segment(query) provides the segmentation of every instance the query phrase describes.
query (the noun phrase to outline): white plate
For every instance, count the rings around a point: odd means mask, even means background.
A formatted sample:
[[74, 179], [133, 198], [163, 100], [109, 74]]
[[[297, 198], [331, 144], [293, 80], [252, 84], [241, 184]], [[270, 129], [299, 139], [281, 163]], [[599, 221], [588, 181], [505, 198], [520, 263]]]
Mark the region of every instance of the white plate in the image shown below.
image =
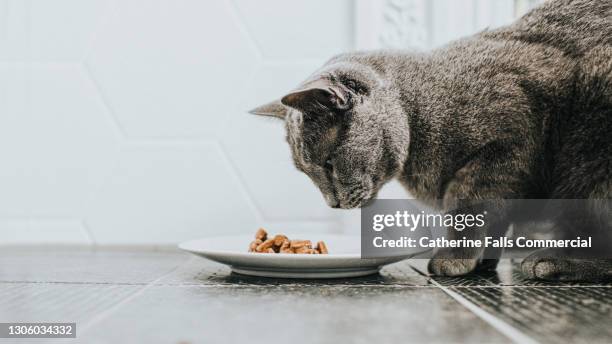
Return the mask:
[[[237, 236], [215, 237], [190, 241], [179, 244], [179, 248], [205, 258], [230, 266], [234, 272], [247, 275], [280, 278], [338, 278], [362, 276], [376, 273], [385, 265], [415, 256], [419, 252], [391, 257], [361, 259], [360, 254], [360, 237], [352, 236], [310, 234], [314, 242], [324, 240], [331, 254], [323, 255], [299, 254], [267, 254], [247, 252], [249, 243], [253, 240], [253, 236]], [[288, 236], [297, 238], [299, 236]]]

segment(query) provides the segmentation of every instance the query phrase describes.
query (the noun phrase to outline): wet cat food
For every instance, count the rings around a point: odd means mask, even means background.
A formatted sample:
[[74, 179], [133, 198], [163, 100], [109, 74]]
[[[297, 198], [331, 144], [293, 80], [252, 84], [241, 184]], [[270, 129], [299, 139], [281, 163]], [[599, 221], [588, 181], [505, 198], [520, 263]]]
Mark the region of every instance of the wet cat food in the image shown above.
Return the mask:
[[322, 241], [318, 241], [314, 249], [311, 240], [290, 240], [286, 235], [278, 234], [269, 238], [267, 233], [263, 228], [259, 228], [255, 235], [255, 239], [249, 245], [249, 252], [258, 253], [273, 253], [296, 254], [328, 254], [328, 250], [326, 244]]

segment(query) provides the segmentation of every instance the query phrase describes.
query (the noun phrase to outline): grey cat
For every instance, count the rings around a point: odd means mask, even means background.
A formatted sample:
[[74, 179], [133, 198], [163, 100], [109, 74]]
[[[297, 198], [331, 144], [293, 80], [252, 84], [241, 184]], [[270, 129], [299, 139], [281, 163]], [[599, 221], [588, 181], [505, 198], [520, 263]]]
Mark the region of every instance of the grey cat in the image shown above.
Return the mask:
[[[295, 166], [311, 178], [321, 191], [328, 205], [335, 208], [351, 208], [363, 206], [375, 196], [383, 184], [396, 177], [416, 198], [446, 209], [471, 209], [474, 199], [610, 199], [612, 191], [612, 0], [558, 0], [545, 3], [509, 26], [482, 32], [427, 53], [383, 51], [349, 53], [334, 57], [296, 89], [278, 100], [254, 109], [253, 113], [284, 118]], [[612, 259], [583, 259], [580, 251], [556, 248], [537, 251], [523, 261], [522, 268], [527, 277], [558, 280], [599, 280], [612, 278]], [[455, 276], [495, 267], [498, 259], [484, 259], [484, 248], [460, 249], [440, 249], [429, 263], [430, 273]], [[591, 223], [568, 216], [556, 220], [557, 231], [565, 236], [594, 235]], [[503, 235], [508, 227], [510, 210], [502, 203], [489, 209], [488, 234]], [[597, 230], [602, 250], [610, 250], [612, 224], [609, 212], [603, 212], [605, 228]], [[484, 231], [472, 231], [472, 235], [485, 236]], [[458, 234], [450, 229], [448, 236]]]

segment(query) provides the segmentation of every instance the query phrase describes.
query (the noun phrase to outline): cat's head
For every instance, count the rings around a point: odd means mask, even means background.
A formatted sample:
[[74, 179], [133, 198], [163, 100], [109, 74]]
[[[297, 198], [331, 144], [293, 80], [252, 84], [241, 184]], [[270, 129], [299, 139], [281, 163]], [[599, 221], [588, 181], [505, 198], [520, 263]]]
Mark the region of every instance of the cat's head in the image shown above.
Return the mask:
[[361, 62], [348, 59], [334, 58], [295, 89], [278, 100], [251, 110], [253, 114], [272, 116], [286, 121], [287, 138], [296, 168], [307, 175], [319, 188], [329, 206], [336, 208], [353, 208], [362, 206], [375, 197], [381, 186], [398, 173], [407, 156], [408, 124], [398, 105], [396, 93], [379, 71]]

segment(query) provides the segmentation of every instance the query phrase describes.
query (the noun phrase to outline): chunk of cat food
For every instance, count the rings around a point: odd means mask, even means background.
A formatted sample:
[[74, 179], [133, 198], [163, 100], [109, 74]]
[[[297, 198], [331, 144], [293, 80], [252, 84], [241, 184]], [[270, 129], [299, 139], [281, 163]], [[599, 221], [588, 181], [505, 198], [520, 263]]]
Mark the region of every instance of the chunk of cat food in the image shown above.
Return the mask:
[[280, 234], [277, 234], [274, 238], [274, 245], [280, 247], [284, 242], [288, 240], [288, 237], [284, 235]]
[[285, 240], [281, 245], [279, 251], [281, 253], [294, 253], [292, 249], [291, 251], [290, 244], [289, 240]]
[[260, 239], [258, 240], [265, 241], [267, 238], [267, 233], [263, 228], [259, 228], [256, 233], [255, 235], [255, 239]]
[[328, 254], [328, 250], [326, 244], [322, 241], [318, 241], [320, 242], [317, 242], [316, 250], [321, 254]]
[[315, 252], [315, 250], [306, 246], [302, 246], [302, 247], [295, 248], [294, 253], [299, 254], [314, 254]]
[[259, 252], [267, 252], [269, 248], [270, 249], [273, 249], [274, 243], [274, 239], [268, 239], [266, 240], [257, 246], [256, 251]]
[[291, 240], [290, 242], [290, 246], [292, 249], [296, 249], [304, 247], [311, 248], [312, 248], [312, 244], [310, 240]]
[[328, 250], [327, 247], [323, 241], [317, 242], [317, 246], [313, 249], [311, 240], [290, 240], [287, 236], [280, 234], [275, 235], [268, 238], [268, 234], [263, 228], [259, 228], [255, 235], [255, 239], [249, 245], [248, 252], [259, 253], [272, 253], [295, 254], [328, 254]]
[[249, 248], [249, 252], [253, 252], [256, 251], [257, 246], [258, 246], [263, 242], [259, 239], [256, 239], [250, 243]]

